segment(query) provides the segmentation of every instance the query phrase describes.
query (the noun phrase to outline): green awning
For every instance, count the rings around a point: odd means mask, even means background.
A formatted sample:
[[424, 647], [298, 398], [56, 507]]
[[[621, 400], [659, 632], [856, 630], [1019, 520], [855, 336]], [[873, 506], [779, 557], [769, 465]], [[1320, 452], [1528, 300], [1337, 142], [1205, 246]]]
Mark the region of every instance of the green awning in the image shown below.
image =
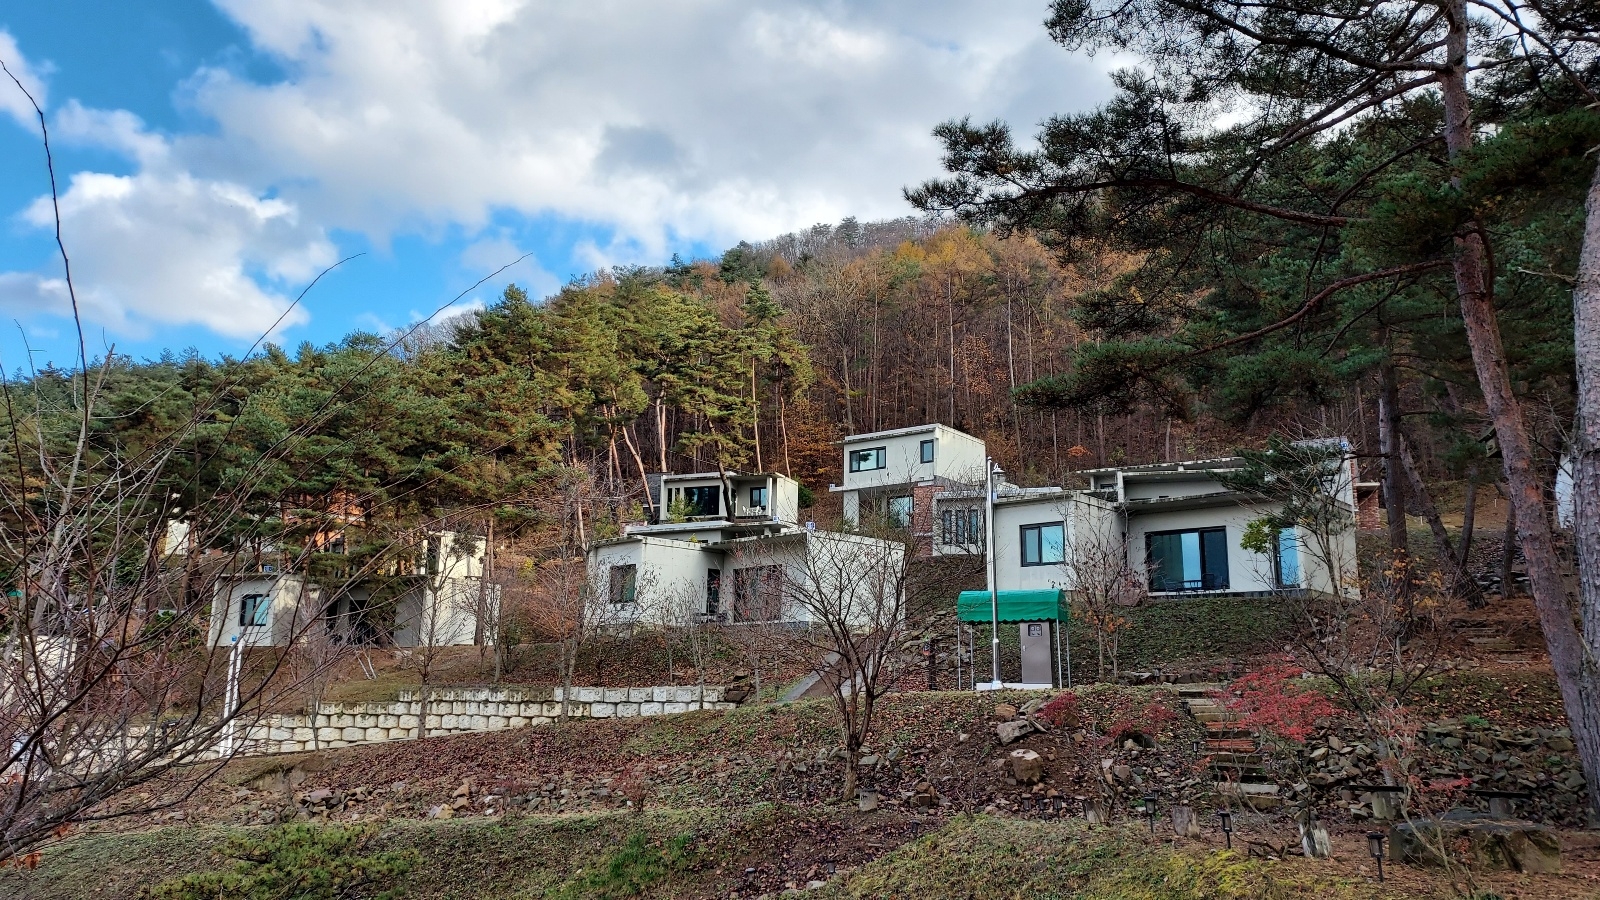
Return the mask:
[[[1019, 622], [1052, 620], [1064, 622], [1069, 621], [1069, 609], [1064, 590], [1058, 589], [1041, 589], [1037, 590], [1002, 590], [997, 593], [1000, 622]], [[989, 591], [963, 591], [958, 597], [958, 619], [965, 622], [992, 622], [993, 613]]]

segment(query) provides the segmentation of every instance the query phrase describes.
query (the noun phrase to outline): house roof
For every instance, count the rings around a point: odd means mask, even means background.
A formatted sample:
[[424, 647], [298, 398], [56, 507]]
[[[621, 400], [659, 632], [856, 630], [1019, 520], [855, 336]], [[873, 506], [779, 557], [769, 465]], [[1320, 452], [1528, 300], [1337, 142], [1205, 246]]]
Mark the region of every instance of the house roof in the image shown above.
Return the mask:
[[1069, 620], [1069, 610], [1064, 591], [1059, 589], [1037, 589], [1033, 590], [997, 590], [993, 599], [987, 590], [962, 591], [958, 596], [958, 620], [966, 622], [993, 622], [998, 606], [998, 622], [1018, 622], [1050, 620], [1064, 622]]
[[1126, 475], [1193, 473], [1200, 473], [1220, 469], [1240, 466], [1243, 462], [1242, 457], [1230, 456], [1198, 460], [1146, 464], [1131, 466], [1105, 467], [1093, 469], [1079, 470], [1070, 474], [1081, 475], [1112, 474], [1120, 472]]
[[869, 433], [851, 435], [833, 443], [840, 445], [890, 438], [934, 431], [940, 429], [964, 436], [981, 443], [981, 439], [954, 428], [937, 423], [926, 424]]

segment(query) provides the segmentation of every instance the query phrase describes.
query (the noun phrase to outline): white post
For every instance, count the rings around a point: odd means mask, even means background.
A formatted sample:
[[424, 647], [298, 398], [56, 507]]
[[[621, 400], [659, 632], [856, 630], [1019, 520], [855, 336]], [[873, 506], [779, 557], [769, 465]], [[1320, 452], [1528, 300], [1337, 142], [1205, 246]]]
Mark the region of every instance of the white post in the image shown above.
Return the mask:
[[233, 636], [225, 693], [223, 740], [222, 745], [224, 756], [232, 756], [234, 749], [236, 715], [239, 699], [239, 683], [242, 667], [243, 631]]
[[994, 515], [997, 490], [995, 476], [1001, 474], [1001, 470], [993, 460], [986, 457], [986, 573], [992, 609], [992, 637], [991, 652], [993, 689], [998, 690], [1002, 687], [999, 654], [997, 568], [995, 549], [995, 532]]

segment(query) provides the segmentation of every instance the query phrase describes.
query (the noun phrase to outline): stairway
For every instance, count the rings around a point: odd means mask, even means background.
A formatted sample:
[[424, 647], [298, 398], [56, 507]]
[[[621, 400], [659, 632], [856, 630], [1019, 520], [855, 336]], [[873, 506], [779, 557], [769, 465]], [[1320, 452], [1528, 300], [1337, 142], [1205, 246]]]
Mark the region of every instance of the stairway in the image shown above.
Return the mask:
[[1214, 777], [1213, 787], [1216, 791], [1256, 810], [1269, 810], [1281, 805], [1278, 786], [1266, 770], [1259, 743], [1251, 730], [1240, 725], [1237, 716], [1215, 698], [1223, 686], [1219, 684], [1192, 684], [1178, 686], [1177, 691], [1186, 711], [1206, 729], [1201, 751]]
[[1495, 625], [1471, 622], [1463, 620], [1451, 623], [1476, 652], [1494, 655], [1497, 660], [1504, 663], [1517, 663], [1530, 661], [1529, 657], [1513, 642], [1508, 639], [1502, 629]]

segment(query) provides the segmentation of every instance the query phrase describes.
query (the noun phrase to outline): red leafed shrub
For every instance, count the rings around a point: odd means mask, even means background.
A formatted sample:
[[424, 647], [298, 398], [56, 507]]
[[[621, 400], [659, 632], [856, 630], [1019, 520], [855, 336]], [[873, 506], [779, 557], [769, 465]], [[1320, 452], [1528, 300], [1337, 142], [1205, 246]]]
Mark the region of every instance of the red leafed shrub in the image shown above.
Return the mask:
[[1038, 717], [1052, 728], [1076, 728], [1080, 720], [1079, 700], [1076, 694], [1069, 691], [1058, 695], [1039, 709]]
[[1337, 710], [1324, 694], [1294, 683], [1303, 670], [1281, 663], [1267, 666], [1240, 676], [1230, 684], [1223, 699], [1226, 708], [1238, 715], [1242, 724], [1264, 735], [1297, 744], [1302, 743], [1314, 734], [1319, 723], [1333, 717]]
[[1118, 743], [1130, 739], [1149, 745], [1147, 741], [1137, 741], [1141, 738], [1152, 739], [1169, 726], [1179, 721], [1179, 716], [1171, 707], [1155, 702], [1149, 702], [1141, 709], [1129, 716], [1115, 720], [1105, 731], [1107, 743]]

